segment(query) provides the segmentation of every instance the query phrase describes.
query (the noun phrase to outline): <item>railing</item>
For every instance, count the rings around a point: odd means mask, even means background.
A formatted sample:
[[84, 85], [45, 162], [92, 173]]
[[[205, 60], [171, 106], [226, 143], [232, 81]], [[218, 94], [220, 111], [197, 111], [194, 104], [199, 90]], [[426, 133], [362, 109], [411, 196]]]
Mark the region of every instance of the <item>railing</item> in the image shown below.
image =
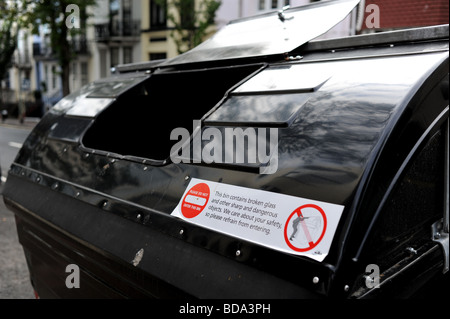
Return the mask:
[[7, 88], [2, 88], [2, 90], [0, 90], [0, 101], [1, 101], [3, 105], [9, 105], [18, 104], [19, 100], [21, 100], [25, 102], [30, 102], [34, 101], [34, 92], [32, 91], [19, 91]]
[[100, 24], [95, 25], [95, 37], [97, 41], [102, 41], [110, 39], [112, 37], [135, 37], [140, 35], [140, 20], [132, 20], [128, 21], [124, 20], [120, 20], [118, 21], [111, 21], [110, 23]]
[[74, 53], [79, 54], [88, 54], [89, 52], [87, 39], [83, 38], [81, 39], [75, 39], [70, 41], [70, 45], [72, 46], [73, 50]]
[[[88, 42], [87, 39], [83, 38], [78, 38], [80, 39], [75, 39], [69, 40], [69, 44], [71, 47], [74, 53], [79, 54], [89, 54]], [[55, 54], [54, 53], [54, 52], [50, 46], [45, 44], [39, 43], [33, 43], [33, 57], [49, 57]]]
[[13, 56], [11, 61], [13, 65], [14, 66], [20, 69], [29, 69], [32, 67], [31, 63], [31, 59], [29, 54], [27, 51], [23, 52], [21, 52], [17, 50]]

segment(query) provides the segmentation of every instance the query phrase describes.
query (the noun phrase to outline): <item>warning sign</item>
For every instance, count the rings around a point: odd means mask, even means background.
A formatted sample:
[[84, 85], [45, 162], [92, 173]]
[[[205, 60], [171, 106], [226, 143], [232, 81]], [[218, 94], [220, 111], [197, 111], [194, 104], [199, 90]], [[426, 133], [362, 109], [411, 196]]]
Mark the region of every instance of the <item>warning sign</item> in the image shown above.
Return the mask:
[[204, 227], [274, 249], [293, 254], [307, 256], [321, 262], [327, 255], [344, 207], [339, 205], [276, 193], [220, 183], [196, 179], [192, 179], [172, 215]]
[[181, 211], [184, 217], [189, 218], [193, 218], [200, 214], [205, 208], [210, 196], [210, 190], [207, 184], [203, 183], [199, 183], [201, 184], [197, 184], [190, 189], [185, 196], [182, 202]]
[[285, 240], [289, 247], [295, 251], [300, 252], [305, 252], [310, 250], [317, 246], [323, 238], [326, 232], [327, 224], [327, 219], [324, 211], [317, 205], [310, 204], [308, 205], [304, 205], [298, 208], [290, 215], [285, 224], [284, 232]]

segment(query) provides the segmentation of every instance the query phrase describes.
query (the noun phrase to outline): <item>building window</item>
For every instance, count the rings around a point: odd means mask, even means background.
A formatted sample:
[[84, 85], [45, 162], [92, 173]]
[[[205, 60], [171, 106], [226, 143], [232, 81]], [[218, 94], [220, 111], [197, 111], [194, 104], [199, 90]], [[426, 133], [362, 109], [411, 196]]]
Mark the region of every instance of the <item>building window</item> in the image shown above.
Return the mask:
[[88, 66], [87, 62], [81, 62], [81, 85], [83, 86], [87, 84], [88, 84]]
[[286, 6], [290, 5], [290, 0], [259, 0], [258, 5], [258, 9], [261, 11], [272, 10], [276, 9], [280, 9]]
[[73, 62], [71, 67], [71, 71], [70, 72], [72, 76], [72, 80], [70, 88], [72, 90], [76, 90], [74, 89], [78, 88], [77, 77], [77, 62]]
[[128, 64], [133, 62], [132, 53], [132, 47], [124, 47], [123, 50], [123, 62], [124, 64]]
[[48, 66], [46, 63], [44, 66], [44, 80], [46, 87], [48, 86], [49, 82]]
[[150, 0], [150, 28], [154, 29], [158, 29], [165, 28], [167, 24], [167, 17], [165, 5], [160, 5], [159, 6], [158, 1], [152, 0]]
[[180, 8], [179, 7], [180, 13], [181, 27], [185, 29], [190, 29], [190, 30], [195, 28], [194, 23], [195, 25], [195, 1], [193, 0], [189, 0], [191, 1], [186, 1], [181, 3]]
[[77, 63], [75, 62], [73, 62], [72, 67], [72, 71], [73, 79], [76, 80], [77, 76]]
[[167, 58], [167, 54], [165, 52], [163, 53], [150, 53], [149, 55], [149, 59], [150, 61], [166, 59]]
[[105, 49], [101, 49], [100, 51], [99, 49], [100, 61], [100, 77], [103, 78], [107, 76], [108, 72], [107, 57], [108, 59], [108, 51]]
[[131, 0], [123, 0], [122, 5], [122, 27], [121, 25], [122, 30], [122, 34], [126, 36], [129, 36], [134, 34], [134, 27], [132, 19], [132, 4]]
[[52, 89], [56, 89], [57, 85], [57, 80], [56, 67], [54, 65], [51, 67], [52, 77]]
[[110, 0], [109, 3], [110, 15], [113, 16], [117, 16], [119, 14], [120, 6], [119, 0]]
[[127, 22], [131, 22], [132, 18], [132, 4], [131, 0], [123, 0], [123, 6], [122, 10], [123, 20]]
[[265, 10], [265, 0], [259, 0], [259, 4], [258, 9], [261, 10]]
[[119, 15], [120, 5], [119, 0], [110, 0], [109, 3], [109, 9], [110, 21], [116, 23], [119, 19]]
[[110, 53], [110, 58], [111, 56], [110, 63], [110, 67], [114, 67], [118, 65], [119, 63], [119, 48], [115, 47], [116, 48], [111, 48]]

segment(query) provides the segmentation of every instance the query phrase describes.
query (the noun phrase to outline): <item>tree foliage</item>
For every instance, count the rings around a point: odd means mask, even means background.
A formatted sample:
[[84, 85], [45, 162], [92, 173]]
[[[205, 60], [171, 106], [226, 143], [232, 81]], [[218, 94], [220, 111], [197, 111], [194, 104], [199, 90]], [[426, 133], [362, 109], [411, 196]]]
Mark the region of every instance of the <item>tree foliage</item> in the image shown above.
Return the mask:
[[12, 58], [15, 50], [17, 46], [17, 39], [20, 19], [18, 19], [18, 7], [16, 2], [13, 2], [4, 0], [0, 0], [0, 105], [1, 107], [3, 95], [2, 92], [1, 80], [4, 79], [8, 70], [12, 65]]
[[[71, 45], [70, 39], [84, 33], [87, 19], [86, 8], [91, 5], [95, 5], [95, 0], [22, 0], [24, 3], [26, 22], [32, 29], [33, 33], [39, 34], [39, 26], [47, 26], [50, 32], [50, 43], [54, 56], [56, 57], [61, 68], [61, 76], [64, 96], [70, 94], [69, 79], [71, 62], [76, 57], [74, 49]], [[78, 24], [74, 24], [73, 21], [67, 21], [72, 18], [79, 19]], [[74, 7], [78, 9], [75, 13], [70, 8]], [[78, 14], [78, 17], [74, 14]]]
[[203, 42], [209, 27], [215, 23], [216, 12], [221, 5], [221, 1], [213, 0], [158, 0], [159, 4], [166, 6], [168, 20], [173, 24], [173, 30], [171, 36], [175, 42], [177, 49], [180, 54], [193, 48]]
[[16, 23], [18, 10], [17, 6], [15, 2], [11, 2], [4, 0], [0, 0], [0, 79], [4, 78], [8, 69], [11, 67], [12, 57], [17, 45], [17, 38], [18, 28]]

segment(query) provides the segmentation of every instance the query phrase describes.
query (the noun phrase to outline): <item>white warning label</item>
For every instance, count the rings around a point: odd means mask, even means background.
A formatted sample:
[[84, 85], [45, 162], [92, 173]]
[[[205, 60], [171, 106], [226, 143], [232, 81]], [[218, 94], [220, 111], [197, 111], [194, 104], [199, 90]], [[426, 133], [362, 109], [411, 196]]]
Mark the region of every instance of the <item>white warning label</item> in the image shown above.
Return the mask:
[[192, 179], [172, 215], [201, 226], [274, 249], [293, 254], [306, 256], [321, 262], [327, 255], [339, 221], [344, 208], [344, 206], [276, 193], [197, 179]]

